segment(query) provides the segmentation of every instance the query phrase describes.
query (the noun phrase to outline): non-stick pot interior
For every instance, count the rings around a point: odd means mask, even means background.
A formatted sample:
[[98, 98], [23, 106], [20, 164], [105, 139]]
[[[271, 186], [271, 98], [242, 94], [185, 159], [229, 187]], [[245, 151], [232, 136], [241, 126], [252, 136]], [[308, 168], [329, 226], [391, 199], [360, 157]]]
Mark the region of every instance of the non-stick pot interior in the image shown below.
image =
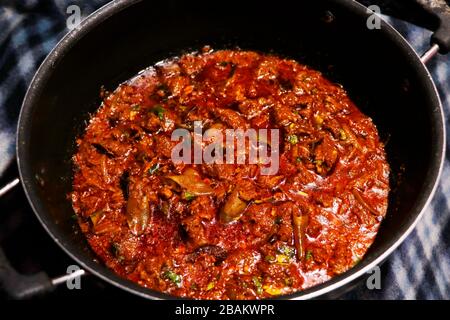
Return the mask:
[[290, 57], [321, 71], [332, 80], [342, 84], [359, 107], [372, 118], [379, 130], [381, 138], [387, 142], [386, 148], [392, 171], [391, 176], [392, 189], [388, 215], [374, 244], [360, 267], [373, 261], [402, 235], [417, 217], [432, 187], [437, 173], [440, 127], [436, 119], [440, 117], [430, 80], [425, 77], [411, 51], [384, 27], [380, 30], [369, 30], [366, 26], [365, 11], [350, 1], [288, 2], [278, 1], [269, 5], [240, 2], [240, 6], [203, 7], [192, 2], [146, 1], [134, 4], [110, 17], [115, 10], [112, 5], [106, 10], [109, 14], [97, 14], [78, 32], [72, 34], [54, 53], [41, 70], [24, 104], [19, 131], [19, 147], [20, 167], [26, 190], [33, 205], [43, 223], [60, 244], [82, 263], [115, 281], [122, 282], [100, 264], [96, 266], [95, 258], [71, 218], [73, 212], [68, 196], [71, 190], [72, 163], [71, 156], [75, 150], [75, 138], [83, 132], [89, 117], [100, 105], [99, 93], [102, 86], [110, 90], [142, 69], [162, 59], [209, 45], [216, 49], [237, 47], [268, 52]]

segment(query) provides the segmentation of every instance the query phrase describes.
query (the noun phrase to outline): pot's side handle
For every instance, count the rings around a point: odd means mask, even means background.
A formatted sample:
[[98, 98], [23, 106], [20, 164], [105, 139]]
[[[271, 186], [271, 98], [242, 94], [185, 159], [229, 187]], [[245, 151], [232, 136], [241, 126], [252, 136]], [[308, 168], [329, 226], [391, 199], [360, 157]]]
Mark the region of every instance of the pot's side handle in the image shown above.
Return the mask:
[[[0, 287], [11, 299], [26, 299], [36, 295], [52, 291], [55, 287], [46, 273], [42, 272], [32, 275], [23, 275], [17, 272], [12, 266], [5, 253], [0, 246]], [[0, 197], [11, 191], [15, 187], [19, 185], [20, 180], [17, 178], [0, 188]]]
[[403, 1], [381, 0], [356, 0], [366, 6], [376, 5], [380, 7], [382, 13], [407, 21], [428, 29], [434, 31], [431, 41], [431, 45], [437, 44], [439, 47], [439, 52], [444, 55], [450, 51], [450, 10], [449, 5], [445, 2], [449, 0], [413, 0]]
[[48, 275], [42, 272], [32, 275], [23, 275], [17, 272], [11, 265], [2, 248], [0, 248], [0, 286], [11, 299], [25, 299], [52, 291], [55, 287]]
[[[5, 292], [8, 297], [14, 299], [27, 299], [53, 291], [59, 284], [67, 283], [71, 280], [85, 275], [87, 273], [82, 269], [80, 269], [57, 278], [50, 279], [50, 278], [45, 272], [41, 272], [31, 275], [25, 275], [17, 272], [11, 264], [1, 246], [0, 247], [0, 290]], [[0, 187], [0, 198], [15, 187], [19, 185], [20, 181], [17, 177], [3, 187]]]
[[415, 0], [420, 6], [430, 14], [434, 16], [437, 21], [437, 27], [431, 39], [431, 43], [439, 45], [439, 53], [443, 54], [447, 54], [450, 50], [450, 8], [446, 1], [447, 0]]
[[0, 188], [0, 197], [1, 197], [7, 193], [15, 187], [19, 185], [20, 181], [18, 178], [15, 178], [15, 179], [6, 184], [5, 186], [1, 187]]

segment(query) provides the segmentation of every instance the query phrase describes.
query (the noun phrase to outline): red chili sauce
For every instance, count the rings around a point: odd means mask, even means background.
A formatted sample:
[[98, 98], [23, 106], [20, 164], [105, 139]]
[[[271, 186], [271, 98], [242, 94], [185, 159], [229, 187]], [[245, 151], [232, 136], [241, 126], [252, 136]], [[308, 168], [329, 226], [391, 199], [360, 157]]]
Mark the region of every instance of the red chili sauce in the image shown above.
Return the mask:
[[[201, 299], [257, 299], [292, 293], [323, 282], [351, 268], [362, 258], [373, 241], [387, 209], [389, 168], [383, 146], [371, 119], [358, 110], [341, 86], [332, 83], [317, 72], [295, 61], [249, 51], [233, 50], [213, 51], [206, 47], [202, 52], [191, 53], [156, 64], [120, 86], [112, 93], [103, 93], [103, 103], [91, 120], [83, 136], [77, 140], [78, 150], [73, 158], [75, 170], [71, 198], [78, 222], [91, 247], [106, 265], [121, 276], [146, 287], [173, 295]], [[177, 127], [192, 130], [194, 121], [202, 121], [204, 128], [280, 129], [280, 146], [279, 169], [277, 175], [260, 175], [261, 164], [174, 164], [171, 158], [172, 148], [179, 142], [171, 140], [171, 134]]]

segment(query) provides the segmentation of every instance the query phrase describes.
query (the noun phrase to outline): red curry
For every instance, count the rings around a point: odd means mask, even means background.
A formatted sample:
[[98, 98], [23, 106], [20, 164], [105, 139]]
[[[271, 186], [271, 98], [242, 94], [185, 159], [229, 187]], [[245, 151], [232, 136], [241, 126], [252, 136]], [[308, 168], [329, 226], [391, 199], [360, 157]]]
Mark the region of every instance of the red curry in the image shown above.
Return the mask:
[[[149, 288], [177, 296], [205, 299], [254, 299], [292, 293], [323, 282], [349, 269], [361, 259], [373, 241], [387, 208], [389, 167], [375, 126], [370, 119], [357, 109], [341, 86], [331, 83], [319, 73], [295, 61], [249, 51], [233, 50], [213, 51], [206, 47], [202, 52], [191, 53], [156, 64], [120, 86], [112, 93], [103, 92], [104, 101], [98, 112], [92, 117], [85, 133], [77, 142], [79, 150], [74, 156], [75, 169], [72, 200], [79, 224], [91, 247], [106, 265], [123, 277]], [[193, 121], [201, 121], [207, 128], [280, 129], [280, 166], [277, 175], [260, 175], [260, 164], [173, 164], [170, 152], [177, 142], [171, 140], [171, 134], [177, 127], [192, 130]]]

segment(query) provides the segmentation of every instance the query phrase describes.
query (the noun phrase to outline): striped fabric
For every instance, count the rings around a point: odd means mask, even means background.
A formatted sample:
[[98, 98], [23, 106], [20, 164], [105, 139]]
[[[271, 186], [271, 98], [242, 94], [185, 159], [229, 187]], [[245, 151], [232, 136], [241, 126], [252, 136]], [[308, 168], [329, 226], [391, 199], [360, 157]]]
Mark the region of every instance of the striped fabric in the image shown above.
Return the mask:
[[[0, 175], [14, 159], [14, 135], [20, 106], [27, 87], [40, 63], [66, 32], [67, 7], [72, 4], [79, 4], [83, 17], [108, 1], [104, 0], [76, 1], [60, 0], [2, 0], [0, 4]], [[368, 290], [364, 285], [343, 296], [347, 299], [450, 299], [450, 293], [450, 147], [447, 146], [447, 155], [442, 178], [439, 187], [431, 205], [414, 231], [382, 267], [382, 290]], [[428, 66], [434, 78], [444, 105], [447, 125], [449, 121], [450, 107], [450, 56], [438, 56], [431, 61]], [[420, 54], [428, 48], [430, 32], [405, 22], [387, 18], [405, 37]]]

